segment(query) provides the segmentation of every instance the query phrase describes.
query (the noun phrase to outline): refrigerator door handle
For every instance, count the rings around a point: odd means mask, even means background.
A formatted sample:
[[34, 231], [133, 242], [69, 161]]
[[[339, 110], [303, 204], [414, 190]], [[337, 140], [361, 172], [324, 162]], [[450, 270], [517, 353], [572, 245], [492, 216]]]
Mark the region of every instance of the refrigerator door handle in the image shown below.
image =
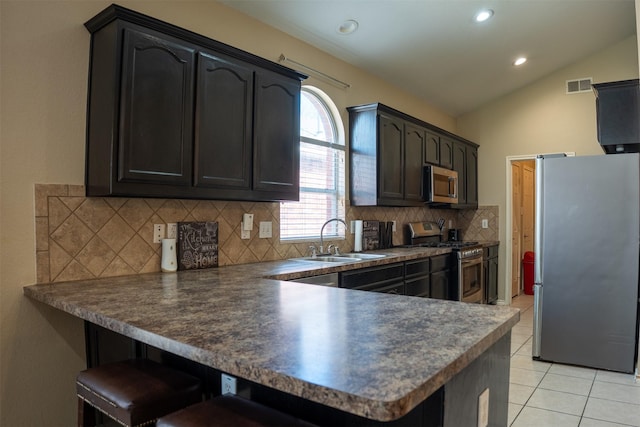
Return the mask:
[[542, 240], [543, 232], [543, 198], [543, 194], [544, 190], [543, 185], [544, 163], [544, 158], [540, 156], [536, 158], [535, 165], [536, 169], [535, 178], [535, 225], [534, 248], [534, 283], [542, 283], [542, 273], [543, 269], [542, 262], [542, 250], [543, 244]]
[[532, 347], [532, 357], [535, 359], [540, 357], [541, 349], [540, 340], [541, 342], [542, 318], [542, 306], [543, 298], [542, 300], [543, 287], [541, 284], [535, 283], [534, 288], [533, 326]]

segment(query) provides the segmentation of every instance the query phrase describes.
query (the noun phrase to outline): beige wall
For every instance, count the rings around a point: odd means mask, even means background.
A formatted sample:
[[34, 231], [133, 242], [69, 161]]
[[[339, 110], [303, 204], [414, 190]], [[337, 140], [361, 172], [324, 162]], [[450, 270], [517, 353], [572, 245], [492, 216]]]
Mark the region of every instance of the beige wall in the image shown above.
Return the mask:
[[[511, 259], [507, 256], [506, 199], [507, 171], [506, 156], [522, 156], [565, 151], [574, 152], [578, 155], [598, 155], [603, 153], [597, 141], [596, 130], [595, 97], [592, 92], [567, 95], [565, 91], [565, 80], [592, 77], [594, 83], [638, 78], [638, 52], [635, 35], [599, 53], [556, 72], [525, 88], [489, 104], [474, 112], [459, 117], [457, 123], [458, 133], [480, 144], [479, 159], [479, 200], [481, 205], [498, 205], [500, 210], [500, 260]], [[509, 262], [500, 262], [500, 299], [506, 298], [505, 273]]]
[[[0, 94], [0, 282], [0, 426], [67, 426], [75, 424], [74, 376], [84, 363], [83, 335], [81, 322], [22, 297], [22, 286], [36, 282], [34, 203], [34, 185], [38, 183], [83, 184], [85, 116], [89, 36], [82, 24], [108, 5], [111, 1], [59, 1], [1, 0], [0, 5]], [[338, 105], [347, 124], [346, 106], [379, 101], [455, 132], [455, 120], [380, 80], [283, 34], [213, 2], [162, 1], [119, 2], [119, 4], [187, 28], [274, 61], [281, 53], [351, 84], [351, 89], [343, 90], [313, 79], [307, 81], [326, 91]], [[534, 152], [538, 142], [545, 141], [544, 148], [576, 138], [576, 131], [560, 125], [561, 119], [542, 111], [548, 108], [547, 95], [552, 101], [554, 111], [577, 108], [581, 125], [593, 122], [592, 111], [577, 98], [569, 100], [551, 95], [552, 82], [537, 85], [460, 120], [464, 135], [480, 142], [480, 204], [504, 205], [504, 156], [510, 153]], [[578, 70], [569, 77], [591, 76], [602, 81], [627, 77], [615, 71], [637, 60], [628, 53], [629, 45], [611, 51], [611, 60], [618, 64], [607, 72], [602, 65], [603, 57], [594, 64], [594, 73]], [[572, 148], [582, 154], [587, 150]], [[511, 149], [499, 148], [503, 143]]]
[[[112, 2], [108, 1], [20, 1], [1, 0], [0, 4], [1, 58], [0, 180], [1, 190], [0, 229], [1, 233], [0, 288], [1, 339], [0, 344], [0, 426], [71, 426], [75, 419], [74, 376], [84, 363], [82, 322], [26, 299], [22, 294], [22, 287], [36, 282], [34, 203], [34, 183], [84, 184], [85, 111], [89, 45], [89, 35], [82, 24]], [[275, 61], [281, 53], [351, 84], [351, 89], [343, 90], [313, 79], [307, 81], [326, 91], [335, 101], [342, 112], [344, 122], [348, 124], [345, 106], [380, 101], [454, 132], [454, 119], [375, 78], [279, 32], [213, 2], [165, 1], [161, 2], [139, 1], [120, 4], [205, 35]]]

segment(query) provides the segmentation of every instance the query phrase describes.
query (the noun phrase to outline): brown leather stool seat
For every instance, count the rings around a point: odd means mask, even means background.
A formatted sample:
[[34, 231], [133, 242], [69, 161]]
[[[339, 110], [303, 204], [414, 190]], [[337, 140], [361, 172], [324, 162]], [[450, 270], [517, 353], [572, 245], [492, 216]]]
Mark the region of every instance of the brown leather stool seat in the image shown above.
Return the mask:
[[189, 407], [161, 418], [157, 422], [156, 427], [278, 427], [313, 427], [315, 425], [259, 404], [255, 402], [232, 395], [224, 395]]
[[202, 397], [200, 382], [197, 378], [146, 359], [137, 359], [103, 365], [80, 372], [77, 377], [78, 413], [78, 426], [91, 426], [95, 424], [94, 407], [126, 427], [140, 426], [150, 424], [165, 415], [201, 401]]

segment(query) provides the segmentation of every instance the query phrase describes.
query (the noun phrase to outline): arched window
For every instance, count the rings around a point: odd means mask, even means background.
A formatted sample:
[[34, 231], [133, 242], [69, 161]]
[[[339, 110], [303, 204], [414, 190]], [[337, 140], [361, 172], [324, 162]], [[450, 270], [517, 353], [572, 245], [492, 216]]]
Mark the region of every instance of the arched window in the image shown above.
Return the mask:
[[[344, 128], [337, 107], [325, 93], [311, 86], [303, 86], [301, 93], [300, 144], [300, 200], [296, 202], [282, 202], [280, 208], [280, 240], [306, 240], [319, 238], [321, 226], [330, 218], [345, 218], [345, 143]], [[344, 226], [332, 221], [325, 229], [324, 238], [344, 238], [345, 234]]]

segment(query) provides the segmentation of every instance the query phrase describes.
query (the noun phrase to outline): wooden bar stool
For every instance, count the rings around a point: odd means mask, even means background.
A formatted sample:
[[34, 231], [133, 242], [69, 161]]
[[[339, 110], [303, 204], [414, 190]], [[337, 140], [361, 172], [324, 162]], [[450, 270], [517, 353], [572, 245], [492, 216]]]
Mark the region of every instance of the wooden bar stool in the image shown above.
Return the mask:
[[146, 359], [135, 359], [103, 365], [80, 372], [77, 377], [78, 413], [78, 427], [95, 426], [95, 408], [124, 426], [129, 427], [151, 425], [160, 417], [201, 401], [202, 395], [200, 382], [197, 378]]
[[231, 395], [224, 395], [197, 404], [160, 418], [157, 422], [156, 427], [316, 427], [315, 425], [249, 400]]

